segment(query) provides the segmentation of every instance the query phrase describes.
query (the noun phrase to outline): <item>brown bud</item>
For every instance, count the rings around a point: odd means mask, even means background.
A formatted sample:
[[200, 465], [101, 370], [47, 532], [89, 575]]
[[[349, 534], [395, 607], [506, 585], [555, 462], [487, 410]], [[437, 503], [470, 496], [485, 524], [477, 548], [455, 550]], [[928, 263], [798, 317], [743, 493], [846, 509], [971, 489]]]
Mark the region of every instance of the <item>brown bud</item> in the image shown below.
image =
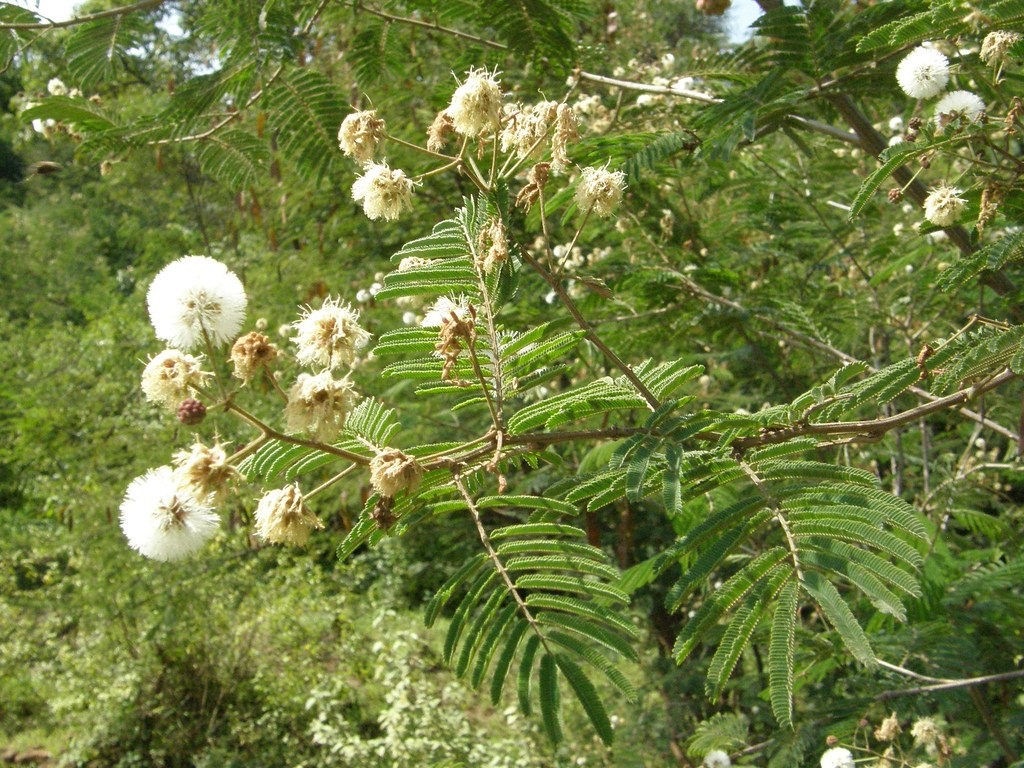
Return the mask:
[[191, 398], [187, 398], [181, 402], [178, 408], [177, 415], [178, 420], [185, 425], [192, 426], [199, 424], [204, 420], [206, 413], [206, 408], [203, 403], [198, 400]]
[[903, 195], [902, 189], [898, 188], [891, 188], [888, 193], [888, 199], [890, 203], [895, 203], [902, 199]]

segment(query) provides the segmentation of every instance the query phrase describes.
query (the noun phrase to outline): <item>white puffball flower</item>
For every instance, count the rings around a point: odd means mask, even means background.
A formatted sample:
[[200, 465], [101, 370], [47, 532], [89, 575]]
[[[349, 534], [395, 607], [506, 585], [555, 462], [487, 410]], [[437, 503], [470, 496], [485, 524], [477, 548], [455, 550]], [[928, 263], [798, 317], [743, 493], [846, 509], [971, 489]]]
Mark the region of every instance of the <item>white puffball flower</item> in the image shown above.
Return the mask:
[[297, 335], [291, 339], [298, 347], [296, 358], [301, 365], [319, 365], [332, 370], [340, 365], [351, 365], [358, 350], [367, 345], [371, 335], [358, 324], [359, 312], [329, 296], [318, 309], [307, 308], [294, 326]]
[[905, 128], [904, 120], [902, 116], [897, 115], [891, 118], [888, 122], [889, 131], [894, 134], [900, 134], [904, 132]]
[[728, 754], [724, 751], [720, 750], [712, 750], [706, 754], [703, 760], [703, 766], [706, 768], [731, 768], [731, 761]]
[[932, 189], [924, 202], [925, 219], [939, 227], [947, 227], [957, 223], [966, 205], [967, 200], [960, 196], [961, 190], [942, 183]]
[[828, 750], [821, 756], [820, 763], [821, 768], [856, 768], [852, 754], [848, 749], [840, 747], [836, 747]]
[[585, 213], [591, 211], [599, 216], [604, 217], [610, 216], [622, 198], [625, 187], [625, 174], [620, 171], [610, 171], [605, 168], [588, 167], [583, 169], [576, 187], [575, 200], [580, 210]]
[[206, 256], [190, 255], [181, 258], [165, 266], [154, 278], [147, 293], [149, 315], [157, 337], [182, 350], [190, 350], [202, 344], [204, 331], [215, 346], [233, 339], [243, 325], [247, 301], [245, 291], [239, 278], [222, 263]]
[[364, 212], [370, 220], [384, 219], [390, 221], [397, 220], [403, 211], [412, 208], [413, 181], [400, 169], [392, 169], [385, 163], [371, 163], [366, 166], [364, 174], [356, 179], [351, 189], [352, 199], [357, 202], [362, 202]]
[[468, 306], [468, 301], [462, 296], [455, 299], [443, 295], [435, 301], [425, 314], [420, 325], [425, 328], [441, 327], [445, 321], [450, 320], [453, 312], [458, 320], [467, 320], [471, 318], [471, 313]]
[[911, 98], [926, 99], [938, 95], [945, 87], [949, 80], [949, 61], [942, 53], [932, 47], [918, 46], [902, 59], [896, 70], [896, 79], [901, 89]]
[[450, 106], [446, 110], [451, 118], [456, 131], [467, 137], [475, 137], [499, 125], [503, 105], [500, 86], [496, 79], [497, 72], [491, 74], [484, 68], [471, 68], [467, 73], [466, 79], [453, 94]]
[[197, 499], [188, 491], [180, 487], [178, 479], [170, 466], [161, 466], [135, 479], [129, 484], [120, 508], [120, 525], [131, 547], [146, 557], [161, 561], [179, 560], [197, 551], [212, 537], [219, 527], [220, 519], [206, 503]]
[[64, 96], [68, 94], [68, 90], [64, 82], [60, 79], [55, 77], [49, 80], [47, 84], [47, 90], [50, 95], [57, 96]]
[[313, 433], [319, 441], [329, 441], [335, 438], [343, 427], [348, 416], [358, 402], [358, 396], [351, 382], [346, 378], [335, 380], [328, 370], [316, 375], [300, 374], [288, 393], [288, 399], [284, 413], [288, 430]]
[[154, 357], [147, 363], [141, 378], [141, 388], [149, 401], [177, 409], [180, 402], [193, 394], [193, 389], [204, 386], [212, 374], [202, 370], [202, 358], [183, 353], [175, 349], [166, 349]]
[[985, 103], [980, 97], [970, 91], [962, 90], [956, 90], [947, 94], [935, 104], [934, 119], [937, 126], [941, 127], [948, 122], [955, 116], [961, 116], [970, 123], [979, 123], [985, 108]]

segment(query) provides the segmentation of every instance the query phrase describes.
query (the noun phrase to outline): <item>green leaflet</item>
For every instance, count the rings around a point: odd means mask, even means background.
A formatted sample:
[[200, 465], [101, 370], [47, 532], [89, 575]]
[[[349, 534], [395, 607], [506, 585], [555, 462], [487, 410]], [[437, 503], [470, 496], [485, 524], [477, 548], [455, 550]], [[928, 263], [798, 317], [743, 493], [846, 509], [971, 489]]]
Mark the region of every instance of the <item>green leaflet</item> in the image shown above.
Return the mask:
[[[520, 656], [517, 687], [522, 711], [528, 714], [533, 707], [532, 678], [538, 676], [537, 697], [549, 737], [560, 738], [558, 676], [560, 670], [602, 739], [610, 739], [611, 731], [606, 712], [588, 675], [596, 670], [631, 697], [635, 691], [617, 666], [620, 656], [636, 661], [637, 629], [618, 610], [629, 598], [613, 585], [619, 576], [602, 551], [586, 543], [584, 531], [573, 526], [544, 522], [511, 525], [494, 531], [492, 550], [474, 555], [449, 578], [427, 606], [426, 622], [432, 625], [456, 595], [461, 595], [450, 618], [442, 656], [459, 676], [468, 676], [474, 688], [482, 684], [491, 670], [491, 699], [497, 702], [518, 652]], [[480, 505], [516, 507], [536, 501], [539, 511], [563, 513], [564, 501], [553, 505], [538, 497], [484, 497]], [[551, 653], [552, 646], [562, 649], [556, 656]]]
[[874, 654], [867, 637], [848, 606], [834, 586], [818, 573], [807, 573], [802, 584], [803, 588], [815, 601], [822, 610], [828, 620], [837, 631], [848, 649], [859, 662], [872, 667], [875, 663]]
[[795, 642], [795, 630], [799, 620], [798, 609], [799, 586], [795, 581], [789, 581], [781, 591], [772, 619], [768, 658], [769, 694], [773, 713], [780, 725], [786, 728], [793, 728], [792, 716], [793, 674]]

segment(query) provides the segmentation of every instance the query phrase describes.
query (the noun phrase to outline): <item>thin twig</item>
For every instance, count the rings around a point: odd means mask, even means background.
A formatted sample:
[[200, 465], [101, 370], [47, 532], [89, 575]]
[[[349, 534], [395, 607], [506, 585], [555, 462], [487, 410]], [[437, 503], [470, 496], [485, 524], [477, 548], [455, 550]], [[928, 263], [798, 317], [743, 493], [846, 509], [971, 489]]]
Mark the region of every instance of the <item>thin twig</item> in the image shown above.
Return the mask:
[[228, 399], [223, 405], [226, 411], [232, 411], [256, 428], [267, 438], [295, 445], [308, 447], [352, 461], [357, 464], [366, 465], [370, 464], [370, 459], [354, 452], [325, 443], [286, 434], [275, 430], [255, 416]]
[[355, 10], [365, 12], [388, 21], [410, 25], [426, 29], [462, 39], [487, 47], [498, 50], [508, 50], [507, 45], [480, 37], [451, 28], [443, 26], [435, 22], [429, 22], [413, 18], [398, 16], [374, 9], [358, 3]]

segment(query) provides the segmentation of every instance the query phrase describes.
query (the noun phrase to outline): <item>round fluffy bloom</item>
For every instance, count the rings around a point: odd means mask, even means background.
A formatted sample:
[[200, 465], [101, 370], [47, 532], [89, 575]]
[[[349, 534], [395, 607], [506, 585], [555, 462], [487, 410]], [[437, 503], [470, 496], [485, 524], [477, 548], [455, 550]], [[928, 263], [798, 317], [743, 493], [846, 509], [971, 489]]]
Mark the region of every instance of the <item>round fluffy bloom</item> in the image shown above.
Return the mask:
[[251, 380], [260, 370], [268, 368], [276, 358], [279, 351], [266, 335], [253, 331], [238, 338], [232, 346], [230, 358], [233, 365], [233, 375], [245, 382]]
[[935, 105], [935, 122], [940, 128], [959, 115], [971, 123], [978, 123], [985, 108], [985, 103], [980, 97], [970, 91], [962, 90], [957, 90], [944, 95]]
[[591, 211], [602, 218], [611, 215], [615, 208], [621, 200], [625, 187], [625, 174], [620, 171], [610, 171], [605, 168], [588, 167], [583, 169], [576, 187], [575, 198], [578, 208], [585, 213]]
[[190, 396], [194, 388], [203, 386], [212, 375], [201, 370], [202, 358], [193, 356], [174, 349], [166, 349], [151, 359], [144, 369], [141, 380], [141, 387], [147, 400], [173, 408], [177, 408], [181, 401]]
[[154, 278], [146, 295], [150, 317], [157, 337], [178, 348], [189, 350], [203, 343], [204, 329], [213, 344], [220, 344], [233, 339], [241, 327], [244, 320], [247, 298], [240, 279], [222, 263], [206, 256], [186, 256], [167, 265]]
[[1010, 48], [1022, 39], [1021, 33], [1004, 30], [999, 30], [988, 33], [982, 43], [979, 54], [981, 59], [989, 66], [995, 66], [1002, 63]]
[[47, 90], [51, 95], [58, 96], [62, 96], [67, 95], [68, 90], [64, 82], [60, 79], [55, 77], [49, 80], [47, 84]]
[[306, 308], [295, 327], [297, 335], [291, 339], [298, 345], [297, 360], [304, 365], [319, 365], [332, 370], [342, 364], [351, 365], [358, 350], [365, 346], [371, 337], [358, 323], [359, 313], [346, 304], [342, 304], [339, 300], [328, 297], [319, 309]]
[[341, 124], [338, 135], [339, 145], [344, 154], [363, 164], [372, 161], [376, 149], [385, 137], [386, 128], [385, 121], [377, 116], [376, 110], [366, 110], [347, 115]]
[[944, 89], [949, 80], [949, 63], [947, 58], [940, 52], [931, 47], [919, 46], [902, 59], [896, 70], [896, 78], [901, 89], [911, 98], [924, 99], [934, 97]]
[[241, 476], [237, 470], [228, 463], [226, 453], [222, 445], [218, 443], [210, 448], [197, 441], [190, 449], [183, 449], [174, 454], [173, 463], [178, 483], [195, 497], [213, 505], [222, 501], [227, 493], [229, 481]]
[[855, 768], [854, 760], [851, 752], [847, 749], [840, 747], [836, 747], [828, 750], [821, 755], [820, 764], [821, 768]]
[[414, 490], [422, 479], [423, 469], [414, 458], [397, 449], [390, 449], [377, 454], [370, 462], [370, 480], [373, 487], [384, 496], [393, 497], [399, 492], [406, 489]]
[[300, 374], [288, 394], [288, 401], [285, 408], [285, 418], [289, 430], [311, 432], [321, 441], [328, 441], [336, 437], [344, 425], [348, 415], [357, 403], [358, 397], [351, 382], [347, 378], [336, 381], [328, 370], [316, 375]]
[[712, 750], [705, 755], [703, 761], [704, 768], [731, 768], [731, 761], [728, 754], [724, 751], [720, 750]]
[[324, 526], [313, 513], [305, 506], [302, 494], [297, 484], [292, 484], [282, 489], [269, 491], [259, 502], [255, 515], [257, 536], [268, 542], [288, 544], [300, 546], [306, 544], [313, 529], [320, 529]]
[[397, 220], [403, 211], [411, 208], [413, 183], [401, 169], [392, 169], [385, 163], [371, 163], [366, 166], [364, 174], [353, 183], [351, 193], [354, 201], [362, 203], [364, 212], [369, 219], [374, 220], [382, 218], [390, 221]]
[[474, 137], [498, 126], [502, 110], [502, 99], [501, 90], [495, 76], [484, 69], [471, 68], [467, 73], [466, 81], [459, 86], [454, 93], [450, 105], [446, 110], [456, 131], [465, 136]]
[[466, 298], [462, 297], [455, 299], [446, 296], [442, 296], [436, 300], [432, 306], [428, 309], [420, 324], [423, 328], [440, 327], [454, 314], [458, 320], [463, 321], [472, 317]]
[[131, 547], [146, 557], [162, 561], [180, 560], [198, 550], [213, 536], [220, 524], [219, 518], [205, 502], [198, 500], [188, 491], [180, 487], [174, 472], [170, 466], [164, 466], [149, 471], [129, 484], [120, 508], [120, 525]]
[[946, 227], [954, 225], [959, 219], [966, 205], [966, 200], [960, 196], [962, 190], [942, 184], [932, 189], [924, 202], [925, 219], [939, 227]]

